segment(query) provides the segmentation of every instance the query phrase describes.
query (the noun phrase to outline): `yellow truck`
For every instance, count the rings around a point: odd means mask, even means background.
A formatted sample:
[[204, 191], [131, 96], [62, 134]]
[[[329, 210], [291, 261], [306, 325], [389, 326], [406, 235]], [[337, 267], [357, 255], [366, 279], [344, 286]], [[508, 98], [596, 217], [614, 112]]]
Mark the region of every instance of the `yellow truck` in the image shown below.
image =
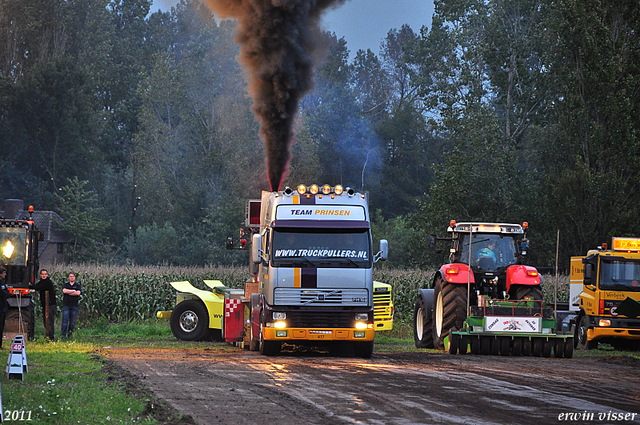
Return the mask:
[[585, 257], [571, 257], [571, 271], [570, 308], [576, 312], [575, 342], [578, 348], [584, 350], [597, 348], [599, 342], [611, 344], [616, 349], [640, 348], [640, 238], [613, 237], [611, 249], [605, 243], [596, 249], [588, 251]]

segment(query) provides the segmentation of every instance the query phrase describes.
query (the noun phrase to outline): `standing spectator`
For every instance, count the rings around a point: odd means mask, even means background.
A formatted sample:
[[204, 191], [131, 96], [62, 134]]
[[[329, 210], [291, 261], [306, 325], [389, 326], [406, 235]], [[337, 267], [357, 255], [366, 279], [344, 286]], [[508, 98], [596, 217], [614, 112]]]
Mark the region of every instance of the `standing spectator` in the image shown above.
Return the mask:
[[62, 322], [61, 333], [62, 337], [72, 337], [75, 326], [75, 321], [78, 309], [78, 301], [82, 291], [80, 284], [76, 283], [75, 279], [76, 279], [75, 273], [71, 272], [68, 276], [68, 281], [63, 286], [63, 295]]
[[0, 349], [2, 349], [2, 342], [3, 338], [5, 321], [6, 315], [8, 311], [8, 305], [6, 301], [11, 295], [6, 286], [5, 281], [7, 270], [5, 266], [0, 266]]
[[46, 269], [42, 269], [40, 272], [40, 280], [33, 288], [39, 291], [43, 315], [43, 321], [46, 332], [46, 336], [50, 341], [54, 341], [54, 322], [56, 310], [56, 298], [55, 289], [53, 284]]

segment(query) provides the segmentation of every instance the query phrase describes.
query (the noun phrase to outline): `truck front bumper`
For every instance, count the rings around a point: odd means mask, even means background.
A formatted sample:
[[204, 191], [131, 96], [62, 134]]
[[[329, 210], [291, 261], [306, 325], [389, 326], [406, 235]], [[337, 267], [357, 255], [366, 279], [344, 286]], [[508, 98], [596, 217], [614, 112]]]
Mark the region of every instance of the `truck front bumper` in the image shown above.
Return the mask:
[[613, 338], [632, 339], [640, 340], [640, 319], [632, 319], [621, 317], [590, 317], [590, 325], [587, 331], [587, 339], [590, 341], [600, 340]]
[[352, 341], [357, 342], [374, 341], [375, 330], [370, 329], [361, 330], [353, 328], [342, 328], [338, 329], [324, 328], [279, 328], [263, 327], [263, 335], [265, 340], [274, 341], [289, 341], [293, 342], [312, 341], [320, 343], [334, 341]]

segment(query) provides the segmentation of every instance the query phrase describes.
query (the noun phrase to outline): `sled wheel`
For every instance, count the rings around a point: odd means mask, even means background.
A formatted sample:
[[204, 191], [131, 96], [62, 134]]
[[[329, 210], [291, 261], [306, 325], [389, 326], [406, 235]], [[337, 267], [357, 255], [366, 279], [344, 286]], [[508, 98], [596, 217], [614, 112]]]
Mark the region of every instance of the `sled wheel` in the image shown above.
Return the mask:
[[414, 322], [414, 340], [416, 348], [433, 348], [432, 321], [432, 316], [431, 309], [425, 305], [425, 302], [421, 294], [419, 294], [415, 304], [413, 320]]

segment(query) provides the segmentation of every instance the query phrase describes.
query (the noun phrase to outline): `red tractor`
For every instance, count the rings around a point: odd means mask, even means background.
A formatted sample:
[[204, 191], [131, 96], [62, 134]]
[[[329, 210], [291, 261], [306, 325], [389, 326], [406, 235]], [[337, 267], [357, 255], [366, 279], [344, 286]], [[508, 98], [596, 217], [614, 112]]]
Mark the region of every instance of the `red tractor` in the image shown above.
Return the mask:
[[420, 289], [415, 303], [414, 316], [414, 340], [417, 348], [442, 348], [450, 330], [462, 329], [470, 305], [478, 305], [486, 299], [515, 300], [542, 300], [541, 277], [535, 268], [521, 264], [523, 258], [526, 254], [528, 243], [526, 236], [527, 223], [517, 224], [456, 222], [452, 220], [448, 229], [449, 237], [438, 238], [434, 235], [429, 235], [429, 247], [435, 247], [437, 241], [450, 241], [449, 262], [441, 266], [434, 278], [432, 289]]

